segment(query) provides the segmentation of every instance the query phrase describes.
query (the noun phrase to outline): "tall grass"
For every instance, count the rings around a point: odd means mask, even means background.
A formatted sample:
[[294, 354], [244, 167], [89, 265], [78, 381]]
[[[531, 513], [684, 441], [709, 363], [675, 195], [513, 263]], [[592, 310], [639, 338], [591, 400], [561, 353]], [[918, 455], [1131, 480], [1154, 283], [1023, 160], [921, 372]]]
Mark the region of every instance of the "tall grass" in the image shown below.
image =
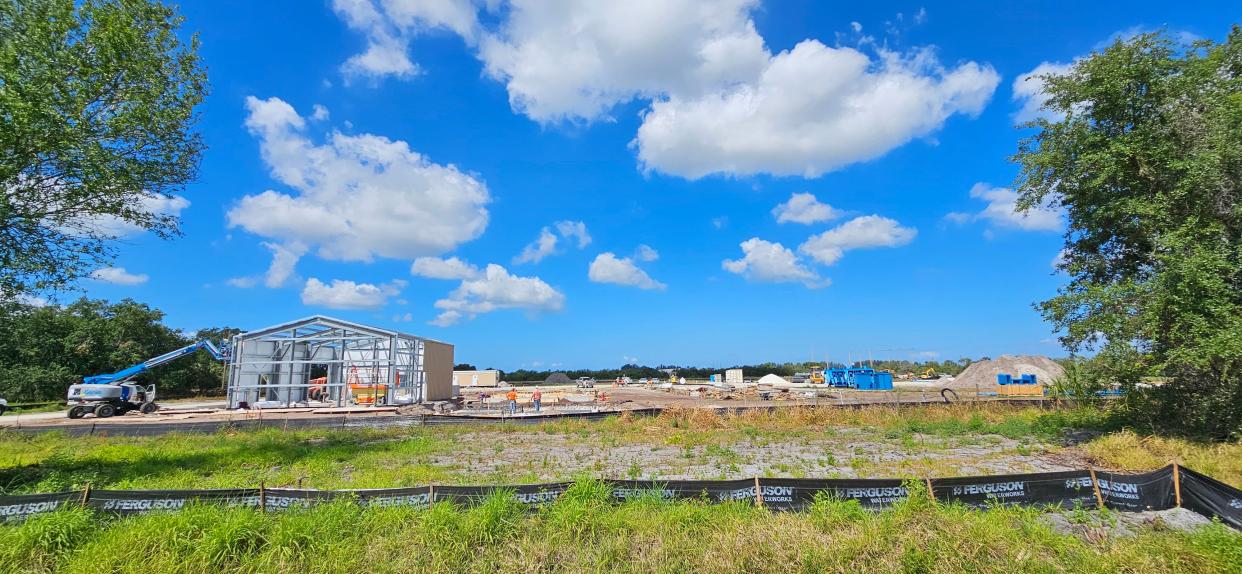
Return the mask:
[[1142, 471], [1162, 467], [1172, 462], [1176, 462], [1235, 486], [1242, 487], [1242, 443], [1212, 443], [1194, 442], [1179, 438], [1170, 438], [1154, 436], [1142, 436], [1128, 430], [1099, 437], [1087, 445], [1086, 450], [1091, 459], [1102, 466], [1127, 470]]
[[692, 501], [670, 502], [651, 495], [612, 505], [602, 484], [586, 480], [577, 482], [562, 498], [542, 509], [527, 511], [502, 492], [469, 509], [441, 503], [430, 509], [363, 508], [346, 501], [279, 513], [201, 506], [180, 511], [113, 520], [78, 509], [62, 511], [16, 525], [0, 526], [0, 570], [15, 572], [146, 572], [297, 572], [599, 572], [1067, 572], [1196, 573], [1242, 571], [1242, 537], [1218, 524], [1187, 533], [1155, 527], [1143, 528], [1133, 537], [1107, 538], [1096, 544], [1046, 527], [1037, 509], [999, 508], [983, 511], [936, 504], [917, 488], [910, 500], [886, 512], [868, 512], [856, 503], [820, 498], [803, 513], [775, 513], [744, 502], [709, 504]]

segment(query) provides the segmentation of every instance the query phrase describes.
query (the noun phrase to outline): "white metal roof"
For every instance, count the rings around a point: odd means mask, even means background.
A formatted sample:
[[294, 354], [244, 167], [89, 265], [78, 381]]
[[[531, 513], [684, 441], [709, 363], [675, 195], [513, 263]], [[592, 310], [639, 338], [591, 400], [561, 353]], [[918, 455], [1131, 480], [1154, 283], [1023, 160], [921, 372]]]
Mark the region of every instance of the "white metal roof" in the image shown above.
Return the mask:
[[439, 343], [443, 342], [431, 339], [380, 327], [371, 326], [337, 318], [320, 315], [314, 315], [303, 318], [242, 333], [237, 336], [243, 339], [247, 339], [259, 337], [310, 325], [321, 325], [331, 328], [343, 328], [379, 336], [394, 336], [407, 339], [415, 339]]

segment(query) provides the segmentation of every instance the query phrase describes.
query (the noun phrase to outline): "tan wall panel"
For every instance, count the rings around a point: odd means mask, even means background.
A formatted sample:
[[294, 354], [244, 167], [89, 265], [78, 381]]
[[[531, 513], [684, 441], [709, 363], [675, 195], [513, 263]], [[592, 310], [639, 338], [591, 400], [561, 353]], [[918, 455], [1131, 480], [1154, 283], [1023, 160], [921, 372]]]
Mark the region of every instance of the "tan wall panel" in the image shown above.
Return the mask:
[[427, 380], [427, 395], [424, 399], [429, 401], [446, 400], [450, 399], [452, 394], [452, 377], [454, 361], [454, 347], [449, 344], [430, 341], [425, 341], [424, 353], [425, 369]]
[[482, 370], [480, 371], [453, 371], [453, 376], [457, 384], [461, 387], [471, 386], [486, 387], [496, 387], [499, 383], [499, 371], [495, 370]]

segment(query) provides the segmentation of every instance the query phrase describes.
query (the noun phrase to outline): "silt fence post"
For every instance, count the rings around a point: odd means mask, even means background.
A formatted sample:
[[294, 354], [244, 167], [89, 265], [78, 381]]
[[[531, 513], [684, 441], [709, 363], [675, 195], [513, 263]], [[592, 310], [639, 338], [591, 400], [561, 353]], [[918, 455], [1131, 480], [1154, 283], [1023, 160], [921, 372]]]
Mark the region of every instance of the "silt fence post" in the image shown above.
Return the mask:
[[1097, 477], [1093, 467], [1089, 467], [1089, 472], [1095, 496], [1097, 500], [1097, 507], [1102, 510], [1104, 507], [1104, 502], [1098, 483]]
[[1176, 507], [1181, 508], [1182, 506], [1182, 499], [1180, 485], [1180, 468], [1177, 462], [1173, 462], [1173, 478], [1175, 497]]

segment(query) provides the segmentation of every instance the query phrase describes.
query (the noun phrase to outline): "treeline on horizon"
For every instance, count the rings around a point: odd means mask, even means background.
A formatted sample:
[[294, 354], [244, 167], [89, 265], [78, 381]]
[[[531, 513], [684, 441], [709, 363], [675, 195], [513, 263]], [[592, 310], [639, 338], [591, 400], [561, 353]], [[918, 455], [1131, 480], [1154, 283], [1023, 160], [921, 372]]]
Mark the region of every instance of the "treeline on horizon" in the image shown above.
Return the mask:
[[[614, 369], [590, 369], [540, 370], [520, 369], [508, 372], [501, 370], [502, 380], [510, 382], [542, 382], [555, 373], [563, 373], [571, 379], [590, 377], [600, 381], [614, 380], [619, 377], [628, 377], [633, 380], [645, 378], [668, 378], [667, 370], [673, 370], [676, 376], [692, 380], [707, 380], [711, 374], [723, 375], [727, 369], [741, 368], [745, 378], [757, 378], [771, 373], [788, 378], [797, 373], [808, 373], [815, 368], [824, 368], [825, 362], [780, 363], [768, 362], [751, 365], [736, 365], [729, 367], [706, 367], [667, 365], [650, 366], [633, 364], [626, 364]], [[890, 371], [897, 375], [909, 373], [921, 375], [929, 368], [939, 374], [956, 376], [976, 360], [961, 358], [957, 360], [934, 361], [917, 361], [890, 359], [857, 362], [854, 366], [870, 366], [877, 370]], [[477, 370], [474, 365], [462, 363], [455, 366], [455, 370]], [[845, 368], [845, 363], [829, 362], [829, 368]], [[988, 360], [987, 356], [979, 360]]]

